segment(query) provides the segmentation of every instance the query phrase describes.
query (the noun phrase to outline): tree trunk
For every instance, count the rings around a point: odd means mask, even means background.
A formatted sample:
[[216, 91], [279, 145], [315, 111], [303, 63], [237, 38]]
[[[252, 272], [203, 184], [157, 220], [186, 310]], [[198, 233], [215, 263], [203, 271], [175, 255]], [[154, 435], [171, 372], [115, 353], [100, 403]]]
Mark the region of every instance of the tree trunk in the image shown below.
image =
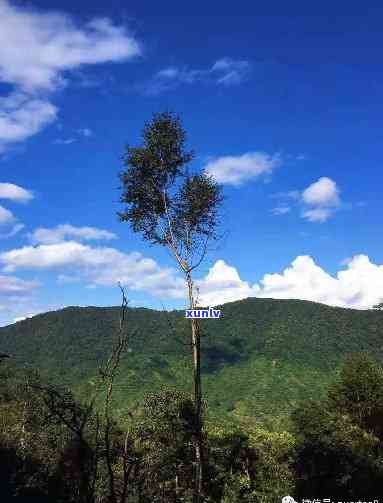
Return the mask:
[[[200, 327], [198, 321], [194, 317], [191, 321], [191, 336], [192, 354], [193, 366], [194, 388], [195, 425], [194, 438], [195, 460], [194, 496], [193, 501], [195, 503], [200, 503], [202, 495], [202, 478], [203, 474], [202, 467], [202, 388], [201, 381], [200, 358]], [[188, 291], [190, 304], [190, 308], [193, 309], [196, 307], [193, 293], [193, 281], [189, 272], [187, 276]]]
[[179, 489], [178, 472], [178, 467], [176, 466], [175, 483], [175, 502], [178, 503], [179, 495]]

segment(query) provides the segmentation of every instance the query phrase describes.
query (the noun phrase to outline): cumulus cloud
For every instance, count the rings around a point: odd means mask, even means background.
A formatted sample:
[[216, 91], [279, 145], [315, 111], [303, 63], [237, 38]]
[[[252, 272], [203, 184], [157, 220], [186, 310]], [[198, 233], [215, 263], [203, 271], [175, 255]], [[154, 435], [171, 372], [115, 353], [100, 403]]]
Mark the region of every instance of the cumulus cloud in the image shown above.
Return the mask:
[[240, 278], [235, 268], [229, 266], [220, 259], [210, 270], [206, 278], [199, 282], [201, 304], [206, 305], [215, 305], [248, 297], [254, 297], [284, 299], [298, 299], [318, 302], [333, 306], [361, 309], [369, 309], [382, 300], [383, 293], [383, 265], [373, 264], [366, 255], [356, 255], [343, 264], [344, 269], [340, 270], [334, 277], [318, 266], [310, 256], [298, 256], [282, 273], [265, 274], [260, 283], [251, 285]]
[[36, 246], [28, 246], [6, 252], [0, 253], [0, 262], [3, 266], [3, 271], [9, 273], [19, 270], [57, 270], [73, 273], [94, 285], [114, 286], [119, 282], [133, 290], [145, 291], [154, 295], [169, 298], [183, 298], [185, 291], [184, 281], [171, 268], [162, 268], [153, 260], [135, 252], [125, 254], [113, 248], [107, 247], [92, 247], [73, 241], [67, 241], [55, 244], [43, 244]]
[[74, 238], [80, 240], [106, 240], [117, 239], [117, 236], [113, 233], [109, 231], [87, 226], [81, 227], [76, 227], [69, 224], [62, 224], [50, 229], [41, 227], [37, 228], [32, 234], [31, 232], [28, 236], [32, 243], [51, 244], [61, 242], [68, 238]]
[[241, 280], [236, 269], [228, 265], [222, 260], [218, 260], [210, 269], [206, 277], [202, 280], [197, 281], [196, 284], [199, 290], [200, 294], [198, 299], [201, 305], [207, 306], [211, 306], [223, 303], [246, 298], [252, 296], [257, 292], [256, 288], [252, 287], [246, 282]]
[[[337, 210], [341, 207], [340, 191], [335, 181], [328, 177], [321, 177], [301, 192], [297, 191], [281, 192], [273, 195], [274, 198], [294, 200], [301, 204], [302, 208], [301, 215], [306, 221], [321, 223], [325, 222], [334, 215]], [[271, 211], [276, 215], [283, 215], [289, 211], [279, 210], [288, 206], [286, 205], [280, 206]]]
[[[144, 292], [161, 299], [186, 299], [186, 291], [183, 277], [175, 269], [160, 267], [155, 261], [136, 252], [126, 254], [110, 247], [93, 247], [72, 241], [24, 247], [0, 253], [0, 263], [4, 274], [0, 276], [0, 293], [24, 293], [37, 287], [37, 282], [28, 282], [7, 274], [21, 270], [50, 271], [58, 271], [57, 281], [61, 284], [84, 281], [91, 288], [99, 286], [114, 287], [119, 282], [130, 290]], [[310, 256], [299, 256], [281, 272], [265, 274], [258, 283], [251, 284], [240, 277], [236, 268], [219, 259], [213, 266], [205, 277], [195, 282], [198, 289], [198, 299], [201, 305], [216, 305], [249, 297], [284, 299], [299, 299], [313, 301], [335, 306], [360, 309], [367, 309], [381, 301], [383, 289], [383, 265], [373, 264], [366, 255], [357, 255], [342, 263], [341, 268], [334, 276], [322, 269]]]
[[125, 28], [114, 24], [107, 18], [97, 18], [80, 26], [72, 17], [60, 12], [46, 13], [29, 7], [15, 5], [6, 0], [0, 0], [0, 82], [11, 85], [14, 89], [9, 96], [0, 100], [0, 150], [4, 150], [8, 144], [25, 139], [35, 134], [56, 119], [57, 109], [48, 98], [50, 93], [67, 84], [68, 71], [87, 65], [101, 63], [123, 61], [140, 54], [140, 47], [136, 40], [128, 34]]
[[311, 222], [318, 222], [322, 223], [328, 220], [335, 212], [340, 205], [339, 189], [335, 181], [327, 177], [322, 177], [312, 184], [304, 190], [301, 197], [302, 201], [307, 206], [302, 212], [302, 217]]
[[262, 281], [262, 296], [277, 298], [295, 298], [320, 302], [333, 306], [350, 307], [362, 309], [370, 308], [382, 298], [383, 278], [383, 266], [374, 264], [364, 255], [359, 255], [352, 258], [347, 264], [345, 269], [338, 272], [334, 278], [317, 265], [310, 256], [298, 256], [287, 269], [280, 274], [266, 274]]
[[182, 67], [172, 66], [163, 69], [156, 73], [145, 88], [147, 93], [156, 95], [168, 90], [173, 89], [181, 84], [193, 84], [197, 82], [207, 82], [214, 83], [218, 85], [227, 86], [239, 85], [247, 79], [251, 70], [251, 65], [249, 61], [243, 60], [237, 60], [226, 57], [220, 59], [213, 63], [210, 67], [202, 69], [191, 69], [186, 66]]
[[271, 156], [263, 152], [251, 152], [236, 156], [225, 156], [216, 158], [209, 161], [203, 169], [209, 175], [215, 178], [218, 183], [229, 184], [237, 186], [248, 180], [258, 178], [261, 176], [270, 175], [281, 163], [281, 157], [277, 154]]
[[26, 202], [30, 201], [34, 197], [32, 192], [25, 189], [17, 185], [9, 183], [0, 183], [0, 199], [7, 199], [18, 202]]
[[320, 177], [319, 180], [312, 184], [304, 190], [302, 194], [302, 198], [303, 202], [309, 205], [327, 207], [335, 206], [339, 205], [340, 200], [339, 197], [339, 190], [335, 181], [327, 177]]

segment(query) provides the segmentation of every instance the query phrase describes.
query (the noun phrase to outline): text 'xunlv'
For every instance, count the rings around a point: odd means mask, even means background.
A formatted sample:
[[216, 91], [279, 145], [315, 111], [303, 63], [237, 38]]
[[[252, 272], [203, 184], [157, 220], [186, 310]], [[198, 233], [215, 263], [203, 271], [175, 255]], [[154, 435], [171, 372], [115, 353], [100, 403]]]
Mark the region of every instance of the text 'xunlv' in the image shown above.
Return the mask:
[[212, 318], [216, 319], [220, 317], [221, 313], [221, 311], [220, 310], [216, 310], [210, 307], [211, 308], [201, 308], [189, 309], [185, 310], [185, 318]]

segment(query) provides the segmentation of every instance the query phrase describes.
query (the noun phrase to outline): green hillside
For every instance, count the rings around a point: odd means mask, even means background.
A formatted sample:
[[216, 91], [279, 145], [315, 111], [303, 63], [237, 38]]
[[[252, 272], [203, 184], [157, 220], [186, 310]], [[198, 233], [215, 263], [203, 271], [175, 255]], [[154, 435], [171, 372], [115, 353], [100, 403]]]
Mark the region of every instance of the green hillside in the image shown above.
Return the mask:
[[[331, 307], [306, 301], [259, 299], [250, 299], [221, 305], [222, 314], [219, 320], [201, 320], [203, 331], [203, 382], [210, 417], [251, 423], [255, 418], [269, 426], [278, 427], [278, 422], [303, 398], [320, 396], [346, 354], [366, 349], [383, 361], [383, 314], [376, 311], [361, 311]], [[98, 367], [108, 358], [117, 329], [120, 311], [118, 307], [103, 308], [91, 307], [69, 307], [59, 311], [46, 313], [0, 329], [0, 352], [11, 354], [16, 364], [32, 366], [52, 380], [72, 386], [80, 393], [87, 393]], [[188, 324], [182, 311], [161, 312], [142, 308], [128, 308], [127, 325], [131, 337], [128, 351], [124, 355], [116, 385], [115, 404], [117, 414], [122, 414], [147, 392], [166, 386], [186, 390], [191, 390], [191, 369], [188, 342]]]

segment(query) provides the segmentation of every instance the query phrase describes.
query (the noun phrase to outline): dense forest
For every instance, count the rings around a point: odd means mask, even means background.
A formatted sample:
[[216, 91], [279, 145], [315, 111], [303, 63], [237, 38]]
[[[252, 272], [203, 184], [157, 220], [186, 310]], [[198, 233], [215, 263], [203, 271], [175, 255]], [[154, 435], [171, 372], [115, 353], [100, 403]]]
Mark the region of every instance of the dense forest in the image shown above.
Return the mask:
[[[187, 502], [193, 499], [193, 455], [192, 438], [194, 415], [188, 357], [186, 321], [181, 311], [160, 312], [139, 308], [127, 308], [125, 323], [127, 340], [123, 349], [118, 346], [121, 308], [71, 308], [43, 314], [0, 329], [1, 353], [1, 451], [0, 455], [2, 496], [28, 501], [67, 502]], [[383, 480], [383, 377], [381, 340], [383, 317], [381, 312], [346, 310], [303, 301], [282, 301], [266, 299], [248, 299], [223, 305], [221, 319], [202, 321], [203, 386], [206, 390], [204, 405], [203, 455], [204, 463], [203, 496], [206, 502], [278, 502], [288, 493], [298, 501], [302, 498], [375, 499], [379, 497]], [[112, 380], [113, 359], [120, 348], [121, 352]], [[111, 380], [114, 391], [109, 395]]]
[[[383, 317], [381, 312], [372, 310], [366, 311], [335, 308], [306, 301], [249, 298], [220, 306], [222, 317], [216, 320], [203, 319], [202, 358], [203, 389], [209, 406], [206, 415], [222, 422], [252, 423], [253, 419], [273, 430], [287, 426], [289, 412], [303, 399], [322, 396], [327, 385], [335, 376], [340, 362], [347, 354], [359, 351], [368, 351], [379, 359], [383, 359]], [[41, 376], [52, 382], [70, 387], [79, 396], [87, 396], [100, 366], [109, 356], [119, 322], [120, 308], [70, 307], [62, 310], [38, 315], [0, 329], [1, 351], [11, 355], [14, 364], [38, 369]], [[191, 366], [188, 343], [188, 324], [183, 311], [158, 311], [142, 308], [127, 308], [126, 327], [130, 335], [128, 348], [122, 356], [114, 390], [115, 412], [124, 416], [146, 392], [172, 388], [189, 393], [191, 388]]]

